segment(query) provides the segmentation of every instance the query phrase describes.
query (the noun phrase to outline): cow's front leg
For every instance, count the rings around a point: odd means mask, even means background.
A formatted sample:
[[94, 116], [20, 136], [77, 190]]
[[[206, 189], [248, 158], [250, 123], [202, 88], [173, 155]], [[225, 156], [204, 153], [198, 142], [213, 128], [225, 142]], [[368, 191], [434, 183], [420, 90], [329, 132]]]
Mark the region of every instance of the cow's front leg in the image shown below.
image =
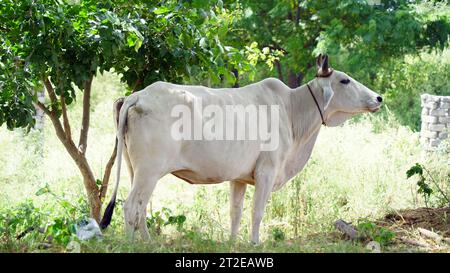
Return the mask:
[[263, 168], [259, 168], [262, 170], [256, 174], [255, 181], [255, 188], [253, 208], [252, 229], [251, 239], [253, 243], [258, 244], [259, 242], [259, 231], [261, 222], [263, 217], [264, 211], [266, 205], [274, 184], [275, 174], [273, 170]]
[[231, 228], [231, 239], [235, 239], [237, 235], [239, 228], [242, 215], [243, 204], [245, 196], [245, 193], [247, 185], [246, 183], [242, 183], [238, 181], [230, 181], [230, 206]]

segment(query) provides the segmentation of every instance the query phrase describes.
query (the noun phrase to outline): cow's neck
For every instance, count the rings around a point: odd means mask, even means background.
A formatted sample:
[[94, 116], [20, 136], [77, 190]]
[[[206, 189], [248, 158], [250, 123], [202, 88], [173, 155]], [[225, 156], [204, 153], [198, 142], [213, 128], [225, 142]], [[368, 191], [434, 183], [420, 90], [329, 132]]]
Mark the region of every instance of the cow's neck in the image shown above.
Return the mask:
[[[291, 91], [291, 110], [290, 108], [291, 115], [293, 138], [293, 142], [286, 154], [283, 164], [283, 172], [281, 172], [280, 176], [275, 185], [274, 190], [281, 188], [285, 183], [301, 171], [309, 159], [322, 124], [322, 121], [320, 115], [312, 97], [308, 90], [306, 84]], [[316, 98], [320, 104], [323, 100], [320, 90], [314, 82], [309, 83]]]
[[[304, 142], [309, 140], [313, 136], [317, 134], [321, 127], [322, 121], [319, 111], [310, 92], [305, 84], [293, 90], [291, 94], [291, 116], [294, 142]], [[314, 95], [318, 102], [320, 107], [322, 107], [323, 95], [320, 88], [317, 84], [315, 80], [308, 83]]]

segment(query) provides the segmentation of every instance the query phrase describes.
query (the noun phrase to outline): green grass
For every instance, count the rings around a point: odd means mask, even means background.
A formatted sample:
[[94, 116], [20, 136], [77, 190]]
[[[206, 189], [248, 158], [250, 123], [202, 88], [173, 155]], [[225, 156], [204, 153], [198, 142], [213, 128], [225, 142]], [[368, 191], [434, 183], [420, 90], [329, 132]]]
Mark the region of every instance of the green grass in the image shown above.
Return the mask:
[[[262, 244], [254, 247], [249, 241], [253, 186], [247, 191], [240, 235], [234, 243], [229, 241], [229, 224], [228, 183], [203, 186], [188, 184], [170, 175], [166, 176], [158, 183], [148, 209], [149, 213], [168, 211], [164, 217], [182, 215], [187, 219], [178, 230], [175, 225], [162, 225], [158, 234], [156, 226], [152, 228], [153, 235], [150, 243], [130, 242], [123, 237], [123, 218], [121, 202], [116, 209], [111, 227], [107, 231], [102, 241], [82, 242], [82, 251], [87, 252], [365, 252], [364, 244], [345, 241], [333, 235], [334, 230], [333, 223], [340, 218], [354, 223], [361, 219], [375, 220], [392, 211], [424, 206], [423, 200], [418, 196], [414, 179], [406, 179], [406, 171], [417, 162], [424, 164], [442, 184], [444, 190], [450, 193], [448, 154], [437, 153], [429, 154], [422, 151], [419, 144], [418, 134], [399, 124], [386, 107], [381, 113], [363, 116], [339, 127], [322, 129], [310, 160], [303, 171], [279, 191], [273, 194], [266, 209], [261, 230]], [[34, 220], [45, 227], [55, 225], [55, 219], [63, 219], [69, 224], [86, 215], [87, 209], [84, 199], [85, 191], [78, 170], [55, 135], [48, 118], [43, 132], [33, 131], [27, 136], [20, 130], [11, 132], [2, 127], [0, 133], [0, 212], [6, 220], [17, 214], [19, 204], [29, 199], [39, 219], [18, 220], [15, 236]], [[113, 74], [107, 73], [94, 81], [92, 117], [87, 154], [96, 177], [100, 178], [113, 147], [115, 133], [112, 115], [112, 102], [126, 91]], [[45, 237], [35, 231], [16, 241], [6, 223], [0, 223], [3, 229], [0, 239], [0, 251], [39, 252], [65, 251], [66, 242], [55, 243], [48, 249], [37, 248]], [[80, 102], [70, 106], [70, 116], [75, 134], [79, 131], [81, 112]], [[130, 186], [127, 171], [123, 167], [118, 201], [125, 200]], [[430, 201], [431, 206], [443, 206], [442, 200], [435, 194]], [[51, 193], [36, 196], [36, 192], [48, 183]], [[383, 251], [403, 251], [389, 246], [383, 247]], [[110, 181], [115, 181], [114, 171]]]

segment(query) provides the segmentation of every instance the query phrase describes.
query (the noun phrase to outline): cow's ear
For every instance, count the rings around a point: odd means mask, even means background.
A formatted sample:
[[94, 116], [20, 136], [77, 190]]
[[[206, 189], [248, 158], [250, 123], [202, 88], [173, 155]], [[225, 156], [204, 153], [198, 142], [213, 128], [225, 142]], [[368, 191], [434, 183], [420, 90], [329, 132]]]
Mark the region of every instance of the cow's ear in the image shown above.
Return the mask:
[[323, 86], [324, 106], [324, 112], [327, 109], [330, 103], [333, 96], [334, 96], [334, 92], [331, 87], [332, 86], [325, 86], [324, 88]]

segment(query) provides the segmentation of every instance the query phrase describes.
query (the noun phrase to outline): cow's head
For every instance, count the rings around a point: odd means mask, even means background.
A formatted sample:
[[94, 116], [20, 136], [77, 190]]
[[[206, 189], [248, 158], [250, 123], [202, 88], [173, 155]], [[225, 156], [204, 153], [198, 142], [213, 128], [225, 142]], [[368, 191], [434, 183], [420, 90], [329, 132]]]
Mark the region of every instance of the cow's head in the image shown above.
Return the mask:
[[317, 75], [315, 84], [323, 90], [323, 96], [324, 104], [323, 108], [324, 120], [328, 126], [337, 126], [355, 114], [367, 112], [375, 112], [380, 109], [382, 100], [381, 96], [349, 76], [346, 73], [331, 69], [327, 55], [320, 55], [317, 59]]

